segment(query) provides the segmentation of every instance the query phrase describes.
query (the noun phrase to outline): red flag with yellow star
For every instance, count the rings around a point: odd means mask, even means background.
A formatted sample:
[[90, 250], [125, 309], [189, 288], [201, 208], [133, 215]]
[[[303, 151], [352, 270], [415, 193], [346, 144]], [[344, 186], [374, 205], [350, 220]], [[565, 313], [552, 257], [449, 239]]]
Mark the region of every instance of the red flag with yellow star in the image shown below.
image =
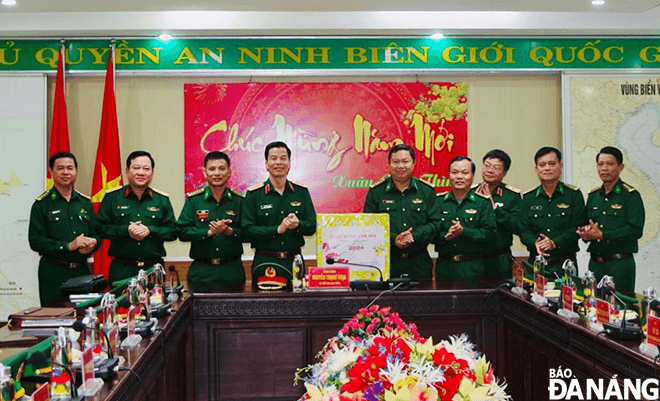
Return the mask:
[[[110, 49], [106, 76], [100, 130], [100, 134], [92, 185], [92, 202], [96, 213], [106, 192], [123, 185], [117, 114], [114, 81], [114, 45]], [[94, 274], [102, 274], [107, 278], [111, 259], [108, 255], [109, 240], [103, 240], [100, 248], [94, 255]]]
[[[67, 112], [66, 105], [64, 77], [65, 51], [63, 43], [60, 47], [56, 79], [56, 83], [53, 107], [49, 153], [49, 158], [58, 152], [70, 152]], [[50, 189], [53, 185], [53, 181], [49, 171], [47, 171], [47, 188]]]

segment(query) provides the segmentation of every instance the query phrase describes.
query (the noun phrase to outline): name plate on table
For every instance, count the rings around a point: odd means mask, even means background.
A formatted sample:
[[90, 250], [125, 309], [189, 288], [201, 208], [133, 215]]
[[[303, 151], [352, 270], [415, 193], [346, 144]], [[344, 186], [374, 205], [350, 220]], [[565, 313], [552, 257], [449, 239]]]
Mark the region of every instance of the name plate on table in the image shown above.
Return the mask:
[[610, 323], [610, 306], [609, 302], [597, 298], [596, 303], [596, 312], [597, 322], [602, 323]]
[[351, 288], [349, 279], [350, 275], [350, 269], [347, 267], [309, 267], [309, 279], [307, 285], [307, 290], [342, 290]]
[[655, 316], [647, 316], [647, 343], [653, 345], [658, 346], [660, 343], [660, 318]]
[[562, 303], [563, 309], [570, 310], [568, 311], [573, 311], [573, 301], [574, 291], [572, 287], [564, 285], [563, 287], [562, 285]]

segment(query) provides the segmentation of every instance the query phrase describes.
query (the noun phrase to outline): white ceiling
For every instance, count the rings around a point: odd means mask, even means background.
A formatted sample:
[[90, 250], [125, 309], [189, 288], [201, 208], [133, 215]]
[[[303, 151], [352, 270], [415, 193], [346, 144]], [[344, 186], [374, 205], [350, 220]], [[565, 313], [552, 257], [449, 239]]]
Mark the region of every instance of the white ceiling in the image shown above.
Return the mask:
[[144, 36], [166, 32], [182, 36], [257, 35], [428, 35], [438, 31], [451, 35], [591, 35], [598, 36], [630, 34], [635, 35], [660, 35], [660, 0], [607, 0], [604, 6], [592, 6], [590, 0], [337, 0], [330, 1], [288, 0], [70, 0], [17, 0], [17, 6], [0, 6], [0, 37], [11, 38], [28, 36], [85, 37], [114, 36]]

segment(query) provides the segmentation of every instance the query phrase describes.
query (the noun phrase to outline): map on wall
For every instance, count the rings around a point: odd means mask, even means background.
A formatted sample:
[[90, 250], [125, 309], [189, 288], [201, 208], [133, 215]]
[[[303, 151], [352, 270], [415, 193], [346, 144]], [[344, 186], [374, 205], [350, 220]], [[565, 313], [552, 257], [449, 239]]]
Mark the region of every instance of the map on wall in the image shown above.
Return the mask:
[[[660, 215], [660, 76], [639, 75], [587, 78], [572, 76], [568, 81], [570, 96], [570, 105], [568, 125], [570, 136], [572, 177], [566, 179], [580, 187], [586, 197], [590, 190], [602, 184], [597, 174], [595, 157], [603, 146], [615, 146], [623, 152], [625, 167], [620, 178], [640, 191], [644, 202], [646, 217], [643, 237], [639, 240], [640, 250], [635, 257], [637, 265], [636, 282], [636, 293], [649, 287], [660, 288], [660, 271], [656, 269], [657, 258], [660, 253], [660, 237], [659, 233]], [[585, 261], [581, 266], [586, 266], [586, 253], [582, 254]]]

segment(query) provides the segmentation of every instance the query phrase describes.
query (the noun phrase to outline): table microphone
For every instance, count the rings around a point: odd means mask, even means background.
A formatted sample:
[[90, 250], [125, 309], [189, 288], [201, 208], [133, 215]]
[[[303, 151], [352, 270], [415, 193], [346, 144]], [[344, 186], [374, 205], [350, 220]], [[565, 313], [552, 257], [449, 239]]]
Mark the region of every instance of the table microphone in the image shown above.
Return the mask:
[[114, 376], [114, 369], [120, 362], [119, 358], [115, 358], [113, 354], [112, 348], [108, 337], [104, 330], [100, 330], [92, 327], [88, 327], [81, 321], [77, 321], [71, 326], [75, 331], [80, 332], [89, 329], [102, 333], [106, 341], [108, 358], [99, 361], [94, 363], [94, 368], [95, 376], [102, 378], [105, 381], [112, 379]]
[[660, 301], [658, 300], [652, 300], [649, 304], [649, 309], [654, 311], [658, 313], [660, 313]]
[[[177, 284], [178, 285], [174, 286], [172, 276], [170, 279], [170, 285], [164, 287], [164, 291], [166, 295], [169, 302], [173, 302], [181, 296], [183, 292], [183, 287], [181, 284], [179, 275], [174, 265], [170, 265], [168, 268], [169, 272], [175, 274], [177, 279]], [[175, 299], [173, 294], [177, 294], [177, 298]]]
[[609, 285], [603, 288], [603, 295], [612, 295], [616, 300], [622, 304], [625, 309], [621, 320], [617, 322], [604, 323], [603, 326], [607, 332], [608, 336], [610, 333], [614, 338], [634, 340], [641, 338], [641, 328], [637, 324], [626, 321], [627, 303], [622, 300], [612, 286]]
[[27, 362], [34, 365], [45, 365], [49, 363], [56, 366], [63, 368], [67, 373], [71, 379], [71, 396], [67, 399], [59, 399], [62, 401], [79, 401], [84, 400], [84, 396], [79, 396], [75, 383], [75, 377], [73, 373], [69, 367], [65, 365], [55, 362], [49, 361], [45, 353], [41, 351], [36, 351], [31, 354]]
[[341, 264], [353, 266], [367, 267], [373, 269], [377, 270], [379, 272], [380, 280], [378, 282], [366, 280], [356, 280], [350, 282], [350, 288], [353, 290], [367, 290], [367, 291], [371, 289], [375, 290], [386, 289], [388, 285], [383, 281], [383, 277], [382, 272], [378, 267], [371, 265], [362, 264], [346, 262], [338, 262], [332, 257], [325, 258], [328, 265], [332, 265], [336, 263]]

